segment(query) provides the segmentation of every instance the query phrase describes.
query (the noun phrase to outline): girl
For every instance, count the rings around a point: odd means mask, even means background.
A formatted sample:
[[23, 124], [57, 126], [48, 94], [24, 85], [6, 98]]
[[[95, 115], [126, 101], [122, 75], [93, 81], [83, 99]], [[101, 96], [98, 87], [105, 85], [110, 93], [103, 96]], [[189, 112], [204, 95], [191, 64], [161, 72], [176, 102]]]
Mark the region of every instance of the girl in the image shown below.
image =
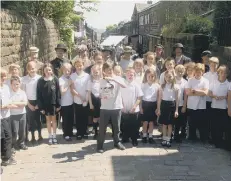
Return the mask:
[[98, 51], [96, 51], [93, 56], [93, 59], [95, 63], [94, 65], [91, 65], [84, 70], [86, 73], [91, 74], [91, 68], [95, 65], [97, 65], [101, 67], [101, 70], [104, 62], [103, 57], [103, 56], [102, 52]]
[[90, 109], [93, 110], [93, 121], [94, 137], [92, 138], [96, 139], [98, 135], [98, 123], [100, 115], [100, 108], [101, 104], [100, 99], [100, 87], [101, 71], [101, 67], [98, 65], [94, 65], [92, 68], [91, 78], [88, 82], [87, 88], [89, 100]]
[[109, 121], [110, 119], [112, 123], [114, 142], [114, 146], [118, 148], [119, 149], [123, 150], [126, 148], [120, 143], [119, 136], [120, 131], [121, 109], [123, 108], [121, 92], [121, 87], [124, 88], [126, 87], [125, 83], [123, 78], [116, 76], [113, 75], [113, 69], [112, 65], [108, 63], [104, 63], [103, 68], [103, 73], [104, 79], [100, 80], [100, 93], [101, 101], [99, 131], [99, 135], [97, 143], [97, 148], [98, 152], [103, 153], [103, 145], [105, 137], [106, 129], [106, 128]]
[[36, 62], [32, 61], [28, 63], [26, 67], [28, 74], [28, 75], [23, 77], [22, 80], [23, 87], [26, 93], [28, 99], [27, 112], [27, 118], [28, 124], [27, 122], [28, 127], [31, 132], [32, 138], [33, 139], [31, 141], [34, 145], [36, 141], [35, 139], [35, 135], [34, 133], [37, 129], [39, 138], [38, 141], [40, 142], [43, 140], [41, 132], [42, 125], [41, 124], [40, 116], [40, 112], [38, 108], [37, 96], [36, 93], [38, 80], [42, 77], [36, 73], [37, 71], [36, 66]]
[[86, 134], [88, 122], [88, 107], [87, 84], [89, 80], [90, 77], [89, 74], [88, 74], [83, 71], [84, 69], [84, 63], [82, 59], [77, 59], [74, 64], [75, 68], [76, 68], [76, 72], [72, 74], [71, 75], [70, 77], [72, 81], [71, 88], [72, 93], [74, 97], [74, 105], [75, 117], [77, 132], [76, 136], [78, 140], [79, 140], [83, 139]]
[[63, 73], [63, 74], [59, 79], [59, 84], [61, 95], [61, 108], [62, 124], [64, 135], [64, 139], [67, 141], [71, 141], [71, 137], [73, 136], [73, 125], [74, 121], [73, 102], [73, 97], [70, 88], [70, 86], [72, 82], [70, 78], [71, 71], [72, 69], [72, 65], [69, 63], [64, 63], [61, 69]]
[[151, 68], [155, 70], [157, 74], [157, 77], [161, 76], [160, 75], [160, 71], [156, 65], [156, 53], [151, 52], [147, 52], [145, 55], [146, 63], [145, 63], [146, 65], [144, 67], [144, 71], [145, 71], [149, 68]]
[[[17, 76], [12, 76], [11, 79], [11, 88], [12, 88], [10, 97], [11, 105], [11, 110], [10, 110], [12, 126], [12, 142], [13, 148], [18, 149], [26, 150], [28, 149], [25, 144], [26, 124], [26, 112], [27, 98], [26, 93], [22, 90], [20, 89], [21, 85], [21, 82], [19, 77]], [[17, 139], [18, 137], [18, 141]]]
[[[54, 75], [53, 73], [52, 66], [50, 63], [45, 63], [43, 69], [44, 74], [43, 75], [38, 81], [37, 86], [37, 97], [38, 105], [40, 112], [46, 116], [46, 121], [49, 137], [48, 144], [57, 144], [56, 132], [57, 126], [56, 114], [60, 111], [61, 107], [60, 106], [60, 101], [61, 97], [60, 92], [58, 80]], [[50, 129], [53, 129], [53, 136], [52, 134], [52, 130]]]
[[223, 146], [223, 140], [222, 140], [225, 130], [227, 120], [228, 122], [227, 107], [227, 99], [229, 86], [229, 82], [227, 80], [228, 71], [228, 67], [225, 65], [221, 65], [218, 69], [217, 71], [218, 75], [218, 80], [214, 81], [212, 85], [210, 83], [209, 95], [212, 99], [211, 108], [212, 108], [211, 113], [212, 114], [211, 118], [211, 127], [212, 125], [211, 133], [213, 142], [217, 148], [219, 148]]
[[172, 126], [174, 118], [178, 118], [179, 95], [180, 91], [178, 86], [177, 86], [175, 82], [176, 82], [174, 72], [172, 71], [167, 70], [165, 73], [164, 78], [164, 84], [162, 84], [161, 88], [161, 92], [159, 98], [157, 107], [157, 115], [160, 115], [159, 119], [159, 123], [162, 124], [162, 131], [163, 135], [162, 146], [172, 147], [170, 142], [172, 133]]
[[144, 72], [143, 65], [144, 67], [143, 60], [139, 58], [135, 60], [133, 66], [133, 67], [135, 71], [135, 80], [140, 86], [142, 83], [144, 75]]
[[[10, 65], [9, 68], [9, 72], [10, 76], [16, 76], [20, 77], [20, 66], [16, 64], [15, 65], [14, 63]], [[9, 87], [11, 90], [11, 83], [10, 78], [5, 82]]]
[[[174, 138], [177, 142], [181, 142], [181, 138], [186, 138], [186, 132], [187, 118], [185, 112], [186, 112], [187, 100], [187, 96], [183, 93], [185, 93], [185, 89], [187, 82], [183, 77], [183, 76], [185, 73], [185, 68], [184, 66], [180, 64], [175, 67], [176, 77], [176, 83], [180, 89], [179, 104], [179, 115], [177, 119], [176, 117], [175, 123]], [[179, 134], [179, 132], [181, 129], [181, 134]]]
[[137, 139], [139, 134], [139, 130], [140, 124], [138, 118], [139, 109], [139, 105], [141, 101], [141, 97], [143, 96], [143, 93], [140, 86], [135, 81], [135, 70], [132, 68], [128, 68], [126, 72], [126, 83], [127, 87], [122, 89], [122, 96], [124, 109], [123, 107], [122, 111], [121, 124], [123, 128], [122, 135], [122, 141], [124, 142], [128, 142], [130, 137], [132, 139], [132, 143], [133, 147], [138, 145]]
[[154, 143], [153, 137], [154, 121], [158, 120], [157, 119], [157, 114], [156, 116], [155, 112], [157, 108], [157, 101], [160, 95], [160, 87], [158, 83], [156, 83], [157, 81], [157, 77], [156, 72], [155, 70], [150, 68], [151, 69], [147, 69], [145, 73], [143, 83], [141, 87], [144, 95], [143, 96], [141, 106], [141, 114], [143, 114], [143, 132], [142, 130], [143, 136], [142, 141], [143, 143], [147, 143], [147, 133], [149, 134], [149, 138], [148, 140], [150, 144]]
[[88, 53], [88, 49], [86, 45], [80, 45], [79, 52], [80, 50], [79, 58], [82, 59], [83, 63], [84, 61], [84, 69], [90, 66], [92, 63], [89, 58]]
[[[167, 71], [169, 71], [176, 72], [174, 70], [175, 64], [175, 60], [173, 58], [169, 57], [165, 60], [165, 67]], [[164, 77], [166, 76], [164, 76], [165, 72], [163, 72], [160, 76], [160, 81], [159, 81], [161, 85], [165, 83]]]
[[124, 77], [123, 76], [123, 71], [121, 66], [117, 65], [115, 65], [113, 71], [116, 76]]
[[184, 77], [186, 80], [190, 80], [189, 79], [194, 77], [194, 73], [195, 63], [194, 62], [190, 62], [186, 64], [185, 65], [186, 73]]
[[187, 84], [186, 87], [186, 93], [188, 97], [187, 103], [187, 107], [189, 112], [189, 139], [191, 140], [195, 140], [197, 139], [196, 134], [196, 130], [198, 127], [200, 134], [200, 138], [202, 142], [205, 142], [207, 138], [206, 130], [208, 125], [207, 126], [205, 114], [206, 108], [206, 97], [208, 93], [209, 85], [209, 83], [207, 79], [206, 79], [202, 76], [205, 70], [204, 64], [198, 63], [195, 65], [194, 72], [195, 70], [195, 75], [193, 78], [189, 79]]

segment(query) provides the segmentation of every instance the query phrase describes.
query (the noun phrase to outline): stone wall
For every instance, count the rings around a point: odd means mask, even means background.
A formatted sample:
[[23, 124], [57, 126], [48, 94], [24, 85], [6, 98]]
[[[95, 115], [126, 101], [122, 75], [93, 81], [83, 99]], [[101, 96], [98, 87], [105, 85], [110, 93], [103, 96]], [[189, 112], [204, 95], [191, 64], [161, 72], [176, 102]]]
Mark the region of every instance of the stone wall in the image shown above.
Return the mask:
[[24, 61], [29, 57], [29, 48], [34, 45], [40, 49], [39, 54], [39, 59], [43, 62], [52, 60], [56, 55], [55, 50], [54, 50], [59, 40], [59, 35], [54, 23], [50, 20], [43, 18], [35, 18], [28, 15], [16, 13], [16, 12], [1, 9], [1, 66], [6, 68], [12, 63], [16, 63], [22, 66]]

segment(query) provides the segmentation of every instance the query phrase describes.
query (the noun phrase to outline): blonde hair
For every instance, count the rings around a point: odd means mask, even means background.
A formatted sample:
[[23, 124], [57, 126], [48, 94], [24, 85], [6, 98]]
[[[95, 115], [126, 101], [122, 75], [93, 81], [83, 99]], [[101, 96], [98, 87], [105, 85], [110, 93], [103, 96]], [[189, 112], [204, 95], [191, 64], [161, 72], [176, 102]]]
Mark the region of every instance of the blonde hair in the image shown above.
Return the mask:
[[227, 65], [220, 65], [218, 69], [217, 70], [217, 74], [218, 74], [222, 71], [224, 71], [226, 74], [227, 76], [229, 73], [229, 69]]
[[201, 63], [196, 63], [194, 69], [196, 71], [202, 71], [203, 74], [205, 71], [205, 65]]
[[196, 64], [194, 62], [190, 62], [184, 65], [186, 70], [186, 72], [189, 68], [194, 69]]
[[77, 63], [80, 64], [82, 64], [84, 67], [84, 63], [83, 59], [79, 58], [77, 58], [74, 63], [74, 65], [75, 67]]
[[128, 67], [125, 72], [128, 73], [126, 72], [133, 71], [135, 74], [135, 69], [132, 67]]
[[9, 68], [9, 72], [13, 71], [12, 70], [12, 69], [17, 68], [19, 70], [20, 70], [20, 66], [18, 64], [12, 63], [14, 64], [10, 64]]
[[64, 62], [61, 68], [62, 71], [66, 68], [72, 69], [72, 65], [69, 63], [65, 62], [65, 64]]
[[175, 60], [171, 57], [167, 57], [164, 62], [164, 66], [166, 69], [166, 65], [168, 62], [172, 62], [174, 65], [175, 67]]
[[116, 70], [120, 70], [122, 76], [123, 74], [123, 70], [121, 66], [120, 65], [116, 65], [113, 67], [113, 71]]
[[13, 81], [17, 81], [17, 82], [21, 83], [20, 77], [18, 76], [12, 76], [10, 79], [10, 81], [11, 85]]
[[33, 64], [34, 64], [37, 70], [36, 63], [33, 61], [29, 61], [31, 62], [28, 62], [26, 66], [26, 70], [28, 70], [32, 63]]
[[147, 64], [147, 60], [148, 56], [154, 56], [153, 64], [156, 64], [156, 53], [149, 51], [145, 54], [144, 53], [144, 57], [143, 55], [144, 59], [143, 62], [144, 60], [144, 64]]
[[6, 77], [8, 73], [5, 69], [2, 68], [1, 67], [0, 72], [1, 78], [5, 73]]
[[214, 63], [219, 64], [219, 59], [216, 57], [213, 57], [209, 58], [209, 63], [213, 62]]
[[94, 65], [91, 67], [91, 71], [90, 78], [92, 82], [94, 80], [93, 75], [93, 70], [98, 69], [99, 69], [100, 73], [100, 78], [102, 78], [102, 68], [98, 65]]
[[185, 72], [185, 66], [184, 66], [180, 64], [175, 67], [175, 72], [182, 70], [184, 74]]
[[154, 69], [150, 68], [148, 68], [145, 72], [143, 80], [143, 83], [147, 83], [148, 79], [147, 81], [147, 75], [151, 73], [152, 74], [155, 76], [155, 79], [153, 83], [154, 83], [158, 82], [157, 77], [157, 73]]
[[168, 74], [172, 74], [173, 78], [173, 81], [171, 87], [173, 89], [175, 89], [176, 80], [175, 75], [175, 71], [173, 70], [170, 71], [166, 70], [164, 74], [164, 82], [161, 86], [163, 90], [165, 88], [167, 83], [165, 79], [166, 75]]

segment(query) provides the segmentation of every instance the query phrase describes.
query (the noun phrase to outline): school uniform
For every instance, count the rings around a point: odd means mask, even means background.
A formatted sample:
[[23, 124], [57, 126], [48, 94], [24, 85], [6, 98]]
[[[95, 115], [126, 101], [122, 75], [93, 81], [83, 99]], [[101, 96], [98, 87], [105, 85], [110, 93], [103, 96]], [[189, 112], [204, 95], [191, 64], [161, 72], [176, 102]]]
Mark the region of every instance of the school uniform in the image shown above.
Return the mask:
[[[37, 85], [38, 81], [41, 77], [41, 76], [37, 74], [33, 77], [30, 77], [29, 75], [22, 77], [22, 83], [26, 94], [28, 99], [28, 102], [33, 106], [34, 106], [38, 105], [37, 100]], [[27, 106], [26, 105], [27, 119], [27, 124], [29, 129], [32, 133], [37, 130], [41, 135], [41, 130], [42, 126], [41, 124], [40, 113], [39, 109], [33, 111]]]
[[[188, 96], [187, 106], [189, 117], [189, 139], [193, 140], [197, 139], [196, 136], [196, 129], [198, 128], [200, 133], [200, 137], [201, 141], [206, 141], [208, 133], [207, 132], [208, 128], [207, 130], [208, 125], [206, 119], [206, 96]], [[209, 89], [209, 83], [207, 79], [203, 77], [202, 76], [199, 80], [195, 78], [192, 78], [188, 80], [188, 83], [187, 83], [185, 88], [188, 89]]]
[[135, 81], [140, 87], [143, 81], [144, 75], [144, 74], [145, 73], [136, 73], [135, 76]]
[[156, 116], [155, 111], [157, 108], [157, 102], [158, 92], [160, 88], [160, 85], [156, 83], [150, 85], [147, 83], [143, 83], [145, 84], [142, 84], [141, 88], [143, 92], [142, 105], [143, 113], [142, 117], [143, 121], [151, 122], [155, 122], [157, 119], [157, 114]]
[[[83, 105], [83, 101], [77, 96], [74, 96], [74, 105], [75, 117], [77, 132], [77, 138], [78, 136], [82, 137], [86, 134], [88, 122], [88, 116], [89, 108], [87, 105]], [[71, 76], [70, 77], [74, 84], [74, 88], [76, 92], [78, 92], [83, 99], [86, 99], [87, 93], [87, 84], [89, 80], [90, 76], [86, 73], [84, 72], [80, 75], [79, 75], [76, 73], [71, 74]]]
[[[105, 140], [106, 129], [110, 119], [110, 122], [111, 120], [113, 131], [113, 136], [114, 144], [115, 146], [119, 145], [120, 140], [119, 137], [120, 132], [121, 114], [121, 110], [123, 107], [122, 99], [121, 90], [122, 89], [120, 85], [114, 81], [110, 81], [103, 79], [101, 80], [100, 81], [100, 94], [101, 100], [100, 117], [99, 130], [99, 134], [97, 142], [97, 149], [99, 150], [103, 148], [103, 144]], [[113, 78], [115, 79], [123, 85], [125, 85], [124, 80], [124, 79], [118, 76], [114, 76]]]
[[[73, 136], [73, 130], [74, 118], [73, 97], [70, 88], [70, 86], [65, 93], [61, 94], [61, 107], [62, 125], [64, 137], [69, 136], [69, 137]], [[62, 87], [66, 88], [69, 84], [70, 78], [63, 75], [59, 79], [59, 86]]]
[[[9, 160], [10, 159], [12, 154], [11, 150], [12, 146], [12, 133], [10, 119], [10, 109], [1, 109], [0, 111], [1, 129], [1, 148], [2, 160], [5, 161]], [[0, 87], [0, 92], [1, 104], [2, 106], [7, 105], [10, 103], [10, 91], [8, 86], [4, 84], [2, 85], [4, 86]]]
[[[176, 80], [176, 83], [180, 89], [179, 100], [178, 116], [179, 117], [175, 118], [174, 124], [175, 122], [174, 126], [175, 124], [174, 135], [175, 139], [178, 140], [180, 139], [180, 136], [182, 137], [186, 137], [186, 132], [187, 118], [186, 113], [182, 113], [181, 111], [183, 106], [184, 100], [184, 95], [185, 89], [187, 82], [185, 79], [181, 78], [180, 80]], [[179, 132], [181, 129], [181, 135], [180, 134], [179, 136]]]
[[155, 71], [156, 71], [157, 78], [159, 78], [161, 74], [160, 71], [157, 66], [153, 65], [150, 67], [148, 65], [144, 65], [144, 71], [145, 71], [150, 68], [154, 70]]
[[134, 113], [130, 113], [131, 110], [135, 104], [138, 98], [143, 96], [143, 93], [141, 88], [135, 81], [131, 82], [127, 82], [126, 80], [126, 88], [122, 88], [121, 91], [122, 98], [123, 102], [123, 110], [121, 120], [122, 140], [128, 140], [130, 137], [134, 143], [135, 140], [136, 142], [139, 135], [139, 129], [140, 125], [138, 117], [139, 111], [139, 104], [136, 108]]
[[[213, 98], [212, 100], [211, 107], [212, 109], [211, 114], [212, 112], [211, 121], [211, 126], [212, 139], [215, 145], [219, 147], [220, 146], [222, 146], [223, 142], [223, 136], [225, 132], [225, 128], [228, 120], [227, 109], [227, 99], [219, 100], [217, 100]], [[226, 96], [228, 95], [229, 83], [227, 80], [225, 82], [221, 82], [217, 80], [211, 85], [210, 86], [210, 90], [214, 95], [219, 96]]]
[[38, 80], [37, 87], [37, 98], [38, 106], [40, 111], [43, 110], [45, 111], [45, 115], [48, 116], [54, 116], [57, 114], [56, 109], [56, 108], [60, 108], [60, 102], [61, 96], [60, 92], [58, 79], [55, 77], [53, 77], [49, 79], [47, 79], [43, 77], [42, 77]]
[[168, 125], [172, 125], [174, 120], [174, 115], [176, 108], [176, 93], [177, 89], [179, 91], [178, 94], [180, 93], [180, 90], [178, 86], [176, 85], [175, 84], [172, 88], [172, 84], [166, 84], [164, 88], [162, 90], [162, 97], [160, 110], [161, 114], [159, 118], [159, 124]]
[[[21, 148], [25, 146], [24, 140], [25, 142], [26, 128], [26, 106], [23, 107], [17, 108], [15, 108], [10, 110], [11, 117], [10, 117], [12, 125], [12, 144], [14, 148], [18, 146], [19, 147]], [[11, 91], [10, 100], [12, 103], [15, 102], [27, 102], [27, 98], [26, 93], [22, 90], [20, 89], [16, 92], [15, 93], [12, 89]], [[17, 138], [18, 136], [18, 140]]]

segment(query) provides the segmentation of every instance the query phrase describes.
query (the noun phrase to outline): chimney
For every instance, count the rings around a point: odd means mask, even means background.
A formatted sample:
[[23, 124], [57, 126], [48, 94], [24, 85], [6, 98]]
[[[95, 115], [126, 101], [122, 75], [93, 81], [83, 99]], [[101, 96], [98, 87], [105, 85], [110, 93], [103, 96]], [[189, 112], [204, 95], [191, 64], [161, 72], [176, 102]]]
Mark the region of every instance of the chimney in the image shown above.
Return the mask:
[[147, 4], [152, 4], [152, 1], [147, 1]]

